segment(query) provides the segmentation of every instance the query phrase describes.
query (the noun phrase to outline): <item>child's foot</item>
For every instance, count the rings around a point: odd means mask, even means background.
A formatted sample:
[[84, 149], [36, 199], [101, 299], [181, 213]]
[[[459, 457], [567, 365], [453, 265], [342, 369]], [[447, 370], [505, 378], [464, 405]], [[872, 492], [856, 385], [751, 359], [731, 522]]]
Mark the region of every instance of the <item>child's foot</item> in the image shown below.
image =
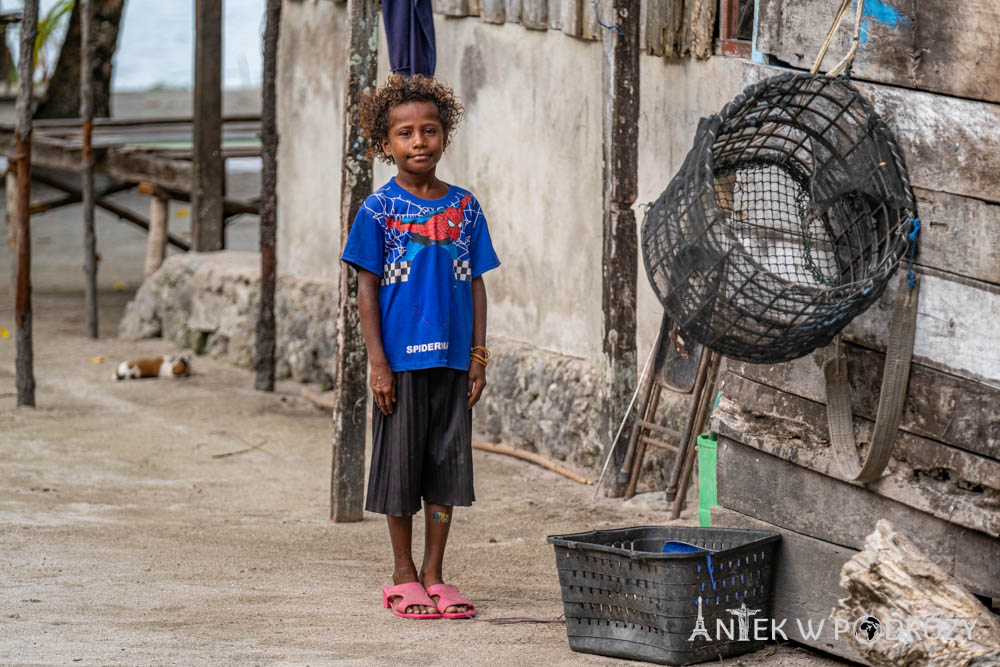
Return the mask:
[[[441, 614], [437, 612], [436, 607], [429, 604], [433, 602], [420, 583], [415, 581], [391, 586], [384, 586], [382, 590], [384, 606], [392, 610], [394, 615], [410, 619], [436, 619], [441, 618]], [[432, 610], [428, 614], [427, 610]]]
[[447, 618], [472, 618], [475, 614], [474, 605], [460, 593], [456, 587], [446, 584], [439, 580], [433, 583], [428, 583], [428, 580], [424, 580], [426, 592], [437, 605], [437, 611]]
[[[414, 583], [419, 582], [414, 568], [409, 571], [396, 571], [393, 575], [393, 579], [394, 587], [403, 584]], [[415, 604], [398, 611], [411, 615], [430, 615], [439, 613], [435, 606]], [[395, 600], [389, 601], [395, 603]]]

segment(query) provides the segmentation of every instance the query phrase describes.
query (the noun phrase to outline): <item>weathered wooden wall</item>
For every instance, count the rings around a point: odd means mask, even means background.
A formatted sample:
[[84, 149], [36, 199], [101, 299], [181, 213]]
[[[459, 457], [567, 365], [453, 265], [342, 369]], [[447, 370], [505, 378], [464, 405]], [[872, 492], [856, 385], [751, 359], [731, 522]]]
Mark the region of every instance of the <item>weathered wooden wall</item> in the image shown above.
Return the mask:
[[[903, 151], [923, 224], [915, 270], [923, 275], [914, 354], [914, 360], [931, 368], [1000, 388], [1000, 305], [1000, 172], [996, 167], [996, 155], [1000, 153], [1000, 105], [877, 84], [855, 83], [892, 127]], [[879, 302], [845, 329], [846, 339], [872, 349], [884, 351], [890, 306], [896, 287], [895, 280]], [[776, 67], [749, 65], [744, 75], [747, 84], [788, 70]], [[983, 406], [992, 419], [1000, 419], [1000, 403]]]
[[[821, 568], [838, 569], [848, 550], [859, 549], [879, 518], [887, 518], [963, 584], [978, 595], [1000, 596], [1000, 174], [995, 165], [1000, 148], [1000, 56], [994, 35], [1000, 7], [994, 0], [921, 2], [890, 0], [867, 4], [860, 51], [853, 69], [854, 83], [894, 130], [907, 164], [922, 225], [914, 270], [922, 276], [913, 361], [901, 426], [888, 467], [878, 482], [862, 484], [845, 480], [829, 441], [822, 365], [834, 351], [828, 348], [791, 362], [775, 365], [729, 364], [722, 388], [724, 397], [711, 422], [720, 435], [718, 477], [719, 525], [778, 529], [785, 536], [788, 567], [778, 605], [790, 615], [821, 612], [802, 599], [835, 602], [840, 589]], [[896, 276], [878, 303], [843, 330], [843, 346], [850, 372], [855, 437], [863, 454], [870, 442], [881, 388], [891, 304], [899, 284]], [[810, 66], [838, 4], [817, 0], [760, 0], [757, 47], [764, 53], [804, 70]], [[748, 64], [743, 72], [745, 85], [784, 72], [788, 68]], [[850, 12], [827, 58], [827, 67], [838, 61], [848, 48]], [[850, 659], [857, 659], [848, 643], [806, 642]]]
[[[860, 49], [852, 70], [855, 77], [906, 87], [948, 94], [959, 97], [996, 102], [1000, 100], [1000, 51], [997, 47], [996, 27], [1000, 20], [1000, 4], [993, 0], [937, 0], [931, 3], [908, 0], [884, 0], [866, 3]], [[838, 9], [838, 3], [827, 0], [759, 0], [758, 49], [796, 67], [809, 68]], [[847, 13], [826, 57], [825, 65], [830, 68], [847, 53], [853, 31], [854, 10]]]
[[[483, 21], [496, 24], [519, 23], [529, 30], [560, 30], [566, 34], [583, 39], [600, 40], [603, 32], [600, 22], [612, 26], [610, 4], [605, 0], [598, 2], [599, 21], [592, 0], [434, 0], [434, 11], [443, 15], [453, 17], [480, 16]], [[640, 16], [640, 46], [648, 54], [674, 58], [693, 57], [704, 59], [712, 56], [717, 0], [642, 0], [631, 3]]]

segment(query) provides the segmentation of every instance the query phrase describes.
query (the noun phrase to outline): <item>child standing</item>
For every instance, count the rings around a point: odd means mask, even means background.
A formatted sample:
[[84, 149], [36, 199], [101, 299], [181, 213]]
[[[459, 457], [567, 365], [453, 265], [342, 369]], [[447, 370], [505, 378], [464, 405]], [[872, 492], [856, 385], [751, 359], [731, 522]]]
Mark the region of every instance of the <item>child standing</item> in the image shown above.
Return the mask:
[[[436, 178], [436, 167], [464, 111], [449, 89], [430, 77], [395, 75], [363, 105], [361, 124], [374, 156], [397, 166], [397, 175], [367, 198], [354, 222], [341, 259], [359, 270], [358, 304], [370, 365], [370, 382], [373, 392], [373, 450], [365, 509], [386, 515], [395, 562], [392, 586], [383, 586], [383, 603], [397, 615], [409, 618], [472, 618], [475, 606], [454, 587], [443, 583], [442, 563], [454, 506], [470, 506], [474, 499], [471, 441], [471, 410], [483, 392], [488, 351], [485, 347], [487, 300], [482, 274], [499, 266], [480, 205], [470, 192]], [[411, 553], [412, 518], [421, 508], [421, 500], [425, 502], [425, 551], [419, 572]]]

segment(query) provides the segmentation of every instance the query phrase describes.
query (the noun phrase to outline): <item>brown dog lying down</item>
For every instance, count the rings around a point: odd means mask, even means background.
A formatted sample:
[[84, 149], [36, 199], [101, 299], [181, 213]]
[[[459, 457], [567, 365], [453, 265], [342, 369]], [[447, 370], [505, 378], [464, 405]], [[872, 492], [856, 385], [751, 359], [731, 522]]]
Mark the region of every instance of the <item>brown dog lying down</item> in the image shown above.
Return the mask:
[[121, 362], [113, 374], [113, 379], [118, 380], [125, 379], [155, 377], [163, 377], [174, 378], [188, 375], [190, 368], [188, 354], [176, 355], [166, 354], [161, 356]]

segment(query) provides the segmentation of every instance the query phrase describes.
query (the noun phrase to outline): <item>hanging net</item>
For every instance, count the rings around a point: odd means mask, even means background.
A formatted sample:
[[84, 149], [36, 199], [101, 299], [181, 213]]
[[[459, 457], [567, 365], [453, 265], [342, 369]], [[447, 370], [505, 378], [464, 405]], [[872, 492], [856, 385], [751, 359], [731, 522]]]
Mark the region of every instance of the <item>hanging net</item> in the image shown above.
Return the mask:
[[905, 251], [915, 209], [905, 165], [889, 128], [847, 80], [790, 73], [748, 87], [719, 114], [702, 120], [693, 146], [678, 174], [649, 210], [642, 226], [642, 246], [648, 279], [666, 311], [681, 329], [709, 348], [733, 358], [758, 363], [788, 361], [827, 344], [852, 319], [878, 299]]

